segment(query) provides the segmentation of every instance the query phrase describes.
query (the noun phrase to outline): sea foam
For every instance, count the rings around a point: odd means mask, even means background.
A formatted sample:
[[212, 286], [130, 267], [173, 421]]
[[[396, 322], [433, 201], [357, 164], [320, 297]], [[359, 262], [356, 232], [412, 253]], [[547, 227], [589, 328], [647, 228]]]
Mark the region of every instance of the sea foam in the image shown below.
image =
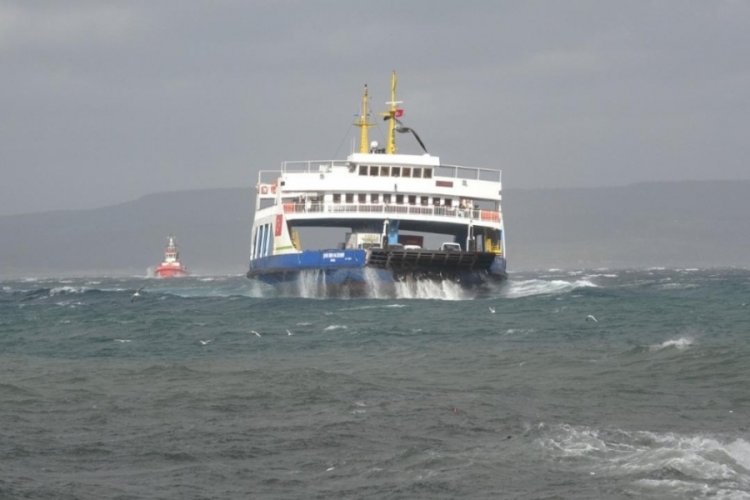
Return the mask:
[[566, 293], [577, 289], [586, 288], [595, 288], [599, 286], [589, 280], [583, 279], [574, 281], [556, 280], [548, 280], [533, 279], [524, 281], [510, 282], [503, 295], [508, 298], [519, 298], [540, 295], [544, 295]]
[[[561, 459], [571, 461], [598, 476], [623, 477], [633, 477], [633, 485], [651, 489], [656, 488], [673, 493], [680, 491], [689, 496], [699, 491], [705, 492], [708, 496], [717, 495], [719, 490], [747, 495], [750, 491], [750, 443], [742, 439], [725, 440], [719, 437], [698, 434], [690, 435], [641, 431], [601, 430], [585, 426], [558, 425], [551, 428], [548, 435], [537, 440], [544, 450]], [[680, 475], [679, 484], [673, 484], [676, 480], [673, 476], [675, 472]]]
[[659, 344], [649, 346], [649, 350], [653, 352], [660, 351], [665, 349], [672, 348], [680, 350], [686, 349], [694, 344], [694, 339], [691, 337], [679, 337], [681, 338], [667, 340]]

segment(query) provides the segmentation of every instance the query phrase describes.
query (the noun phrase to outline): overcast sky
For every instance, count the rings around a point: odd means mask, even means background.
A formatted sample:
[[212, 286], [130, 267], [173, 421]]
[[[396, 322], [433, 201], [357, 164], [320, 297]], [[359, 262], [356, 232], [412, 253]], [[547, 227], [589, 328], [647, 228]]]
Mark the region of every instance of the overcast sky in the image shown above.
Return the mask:
[[[284, 160], [345, 158], [357, 131], [351, 126], [364, 82], [369, 85], [374, 111], [381, 111], [388, 96], [390, 72], [397, 70], [405, 123], [417, 130], [430, 151], [446, 163], [502, 168], [505, 188], [608, 186], [656, 180], [750, 179], [750, 1], [443, 1], [212, 1], [0, 0], [0, 214], [97, 207], [127, 201], [155, 192], [201, 188], [254, 186], [259, 169], [275, 168]], [[401, 152], [417, 152], [407, 137], [401, 136]], [[373, 138], [382, 140], [382, 123]]]

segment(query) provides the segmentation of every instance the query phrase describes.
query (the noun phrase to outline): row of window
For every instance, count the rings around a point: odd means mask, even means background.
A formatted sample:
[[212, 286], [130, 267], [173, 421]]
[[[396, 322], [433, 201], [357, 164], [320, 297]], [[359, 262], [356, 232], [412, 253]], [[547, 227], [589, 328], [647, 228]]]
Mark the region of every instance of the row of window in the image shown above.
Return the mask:
[[432, 168], [392, 166], [360, 165], [359, 168], [359, 176], [366, 176], [393, 177], [416, 178], [423, 178], [427, 179], [432, 178]]
[[355, 195], [356, 197], [356, 203], [363, 204], [369, 203], [374, 204], [390, 204], [394, 203], [398, 205], [406, 204], [411, 205], [415, 205], [430, 206], [428, 205], [451, 207], [453, 206], [453, 199], [436, 197], [401, 194], [394, 194], [388, 193], [382, 194], [374, 193], [370, 194], [362, 193], [357, 194], [349, 193], [343, 194], [333, 193], [333, 203], [349, 203], [347, 204], [355, 203]]
[[272, 224], [263, 224], [257, 228], [253, 239], [252, 256], [250, 256], [254, 259], [268, 255], [272, 252], [273, 248]]

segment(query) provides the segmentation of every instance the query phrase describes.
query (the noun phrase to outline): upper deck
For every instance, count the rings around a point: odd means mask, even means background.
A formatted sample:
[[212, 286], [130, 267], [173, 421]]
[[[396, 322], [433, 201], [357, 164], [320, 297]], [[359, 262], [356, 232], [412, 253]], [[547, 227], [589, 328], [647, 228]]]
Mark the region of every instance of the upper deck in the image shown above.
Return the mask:
[[276, 198], [277, 194], [294, 197], [314, 193], [320, 195], [328, 193], [380, 193], [446, 196], [475, 200], [500, 201], [502, 188], [501, 171], [492, 169], [451, 165], [441, 165], [437, 157], [426, 155], [355, 154], [344, 160], [296, 161], [283, 162], [279, 170], [267, 170], [259, 172], [258, 187], [259, 198]]
[[[361, 133], [358, 150], [342, 160], [284, 161], [278, 170], [262, 170], [258, 175], [256, 210], [256, 222], [280, 215], [290, 223], [298, 225], [361, 224], [396, 217], [403, 225], [420, 224], [463, 225], [477, 223], [493, 227], [501, 227], [502, 172], [495, 169], [442, 164], [439, 157], [430, 155], [416, 132], [398, 119], [404, 114], [396, 98], [396, 77], [394, 72], [391, 81], [391, 98], [388, 111], [382, 114], [388, 123], [387, 145], [383, 148], [368, 139], [367, 129], [375, 124], [369, 121], [367, 86], [364, 90], [361, 113], [356, 124]], [[395, 139], [397, 132], [412, 134], [426, 154], [398, 154]]]

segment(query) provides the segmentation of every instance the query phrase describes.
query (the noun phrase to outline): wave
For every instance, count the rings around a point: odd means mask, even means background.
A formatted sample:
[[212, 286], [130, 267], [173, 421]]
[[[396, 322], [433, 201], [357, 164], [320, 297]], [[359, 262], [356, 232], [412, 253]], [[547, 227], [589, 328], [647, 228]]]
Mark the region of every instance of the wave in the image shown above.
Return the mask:
[[408, 307], [404, 304], [388, 304], [386, 305], [370, 305], [353, 307], [349, 307], [340, 309], [340, 311], [359, 311], [375, 309], [398, 309]]
[[48, 292], [49, 296], [63, 295], [72, 294], [82, 294], [87, 292], [91, 290], [91, 288], [81, 286], [81, 287], [66, 285], [52, 288]]
[[507, 298], [519, 298], [540, 295], [545, 295], [565, 293], [578, 289], [587, 288], [598, 288], [598, 285], [586, 279], [582, 279], [574, 281], [556, 280], [548, 280], [533, 279], [516, 282], [510, 281], [503, 294]]
[[681, 338], [667, 340], [659, 344], [649, 346], [649, 351], [654, 352], [660, 351], [666, 349], [673, 348], [678, 350], [682, 350], [688, 348], [694, 344], [694, 339], [691, 337], [679, 337]]
[[409, 279], [399, 282], [395, 286], [396, 298], [401, 299], [420, 299], [457, 300], [465, 300], [473, 298], [476, 292], [463, 288], [459, 283], [448, 281], [440, 281], [426, 280]]
[[718, 495], [740, 495], [745, 499], [750, 491], [750, 443], [742, 438], [725, 438], [707, 435], [686, 435], [675, 433], [659, 433], [643, 431], [600, 430], [584, 426], [559, 425], [554, 427], [544, 436], [538, 439], [538, 444], [556, 459], [566, 460], [598, 476], [630, 479], [632, 487], [636, 490], [645, 488], [666, 495], [677, 495], [690, 497], [698, 493], [707, 497]]

